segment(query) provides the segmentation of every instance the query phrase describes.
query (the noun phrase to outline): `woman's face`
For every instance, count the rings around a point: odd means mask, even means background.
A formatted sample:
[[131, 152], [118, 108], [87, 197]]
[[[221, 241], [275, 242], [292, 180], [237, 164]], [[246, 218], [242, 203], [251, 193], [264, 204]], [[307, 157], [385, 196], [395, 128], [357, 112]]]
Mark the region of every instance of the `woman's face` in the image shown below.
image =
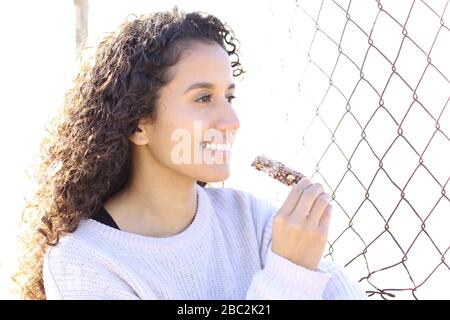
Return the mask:
[[233, 72], [230, 59], [226, 51], [217, 44], [208, 44], [195, 41], [171, 70], [172, 80], [161, 89], [157, 108], [158, 114], [156, 122], [147, 126], [150, 133], [148, 148], [153, 158], [161, 165], [193, 179], [208, 182], [216, 182], [226, 180], [229, 175], [229, 161], [231, 153], [230, 148], [236, 132], [239, 128], [240, 124], [231, 102], [234, 96]]

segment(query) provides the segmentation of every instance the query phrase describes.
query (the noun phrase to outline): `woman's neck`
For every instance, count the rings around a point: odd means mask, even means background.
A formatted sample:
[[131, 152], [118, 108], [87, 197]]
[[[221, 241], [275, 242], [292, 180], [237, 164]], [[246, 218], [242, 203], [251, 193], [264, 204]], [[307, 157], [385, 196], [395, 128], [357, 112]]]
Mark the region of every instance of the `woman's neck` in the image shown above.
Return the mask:
[[110, 214], [121, 230], [142, 235], [157, 237], [167, 237], [180, 233], [190, 225], [195, 216], [197, 205], [197, 197], [196, 180], [182, 175], [175, 171], [158, 163], [152, 159], [141, 159], [133, 162], [130, 178], [124, 188], [104, 203], [104, 207]]

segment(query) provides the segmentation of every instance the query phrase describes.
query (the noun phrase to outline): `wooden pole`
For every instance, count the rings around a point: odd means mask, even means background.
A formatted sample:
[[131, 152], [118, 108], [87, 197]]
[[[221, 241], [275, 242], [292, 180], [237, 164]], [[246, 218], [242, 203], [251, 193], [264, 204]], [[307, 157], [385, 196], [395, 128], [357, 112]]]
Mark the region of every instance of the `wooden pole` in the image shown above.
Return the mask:
[[76, 26], [76, 50], [78, 51], [84, 49], [88, 42], [88, 12], [89, 7], [88, 0], [74, 0], [75, 11], [76, 17], [75, 16]]

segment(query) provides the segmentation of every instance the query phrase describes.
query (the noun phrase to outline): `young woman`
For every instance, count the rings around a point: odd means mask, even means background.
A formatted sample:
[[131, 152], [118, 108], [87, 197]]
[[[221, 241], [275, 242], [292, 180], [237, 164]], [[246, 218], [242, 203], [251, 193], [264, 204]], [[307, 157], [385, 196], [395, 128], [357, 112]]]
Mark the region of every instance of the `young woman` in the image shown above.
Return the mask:
[[[66, 95], [62, 112], [42, 145], [43, 157], [37, 176], [39, 187], [33, 200], [28, 203], [24, 217], [29, 229], [25, 239], [26, 251], [15, 279], [21, 286], [22, 297], [34, 299], [356, 299], [365, 298], [358, 285], [350, 281], [341, 267], [320, 261], [325, 245], [332, 208], [322, 186], [308, 178], [295, 185], [281, 208], [274, 208], [269, 202], [242, 191], [226, 188], [205, 187], [205, 183], [223, 181], [230, 175], [228, 162], [233, 138], [240, 125], [232, 106], [235, 87], [232, 78], [243, 73], [239, 59], [236, 40], [231, 29], [213, 16], [196, 12], [187, 14], [175, 8], [171, 11], [141, 16], [122, 25], [99, 44], [93, 65], [80, 71], [73, 88]], [[173, 136], [185, 138], [181, 143]]]

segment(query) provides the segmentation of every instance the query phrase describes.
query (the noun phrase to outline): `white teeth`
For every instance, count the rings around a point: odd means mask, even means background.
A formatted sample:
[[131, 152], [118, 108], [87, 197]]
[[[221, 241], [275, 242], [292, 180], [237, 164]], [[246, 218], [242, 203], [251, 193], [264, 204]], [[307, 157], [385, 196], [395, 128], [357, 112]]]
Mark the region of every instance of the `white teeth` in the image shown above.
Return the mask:
[[221, 151], [230, 151], [231, 149], [231, 144], [225, 144], [207, 143], [202, 143], [202, 146], [206, 149]]

